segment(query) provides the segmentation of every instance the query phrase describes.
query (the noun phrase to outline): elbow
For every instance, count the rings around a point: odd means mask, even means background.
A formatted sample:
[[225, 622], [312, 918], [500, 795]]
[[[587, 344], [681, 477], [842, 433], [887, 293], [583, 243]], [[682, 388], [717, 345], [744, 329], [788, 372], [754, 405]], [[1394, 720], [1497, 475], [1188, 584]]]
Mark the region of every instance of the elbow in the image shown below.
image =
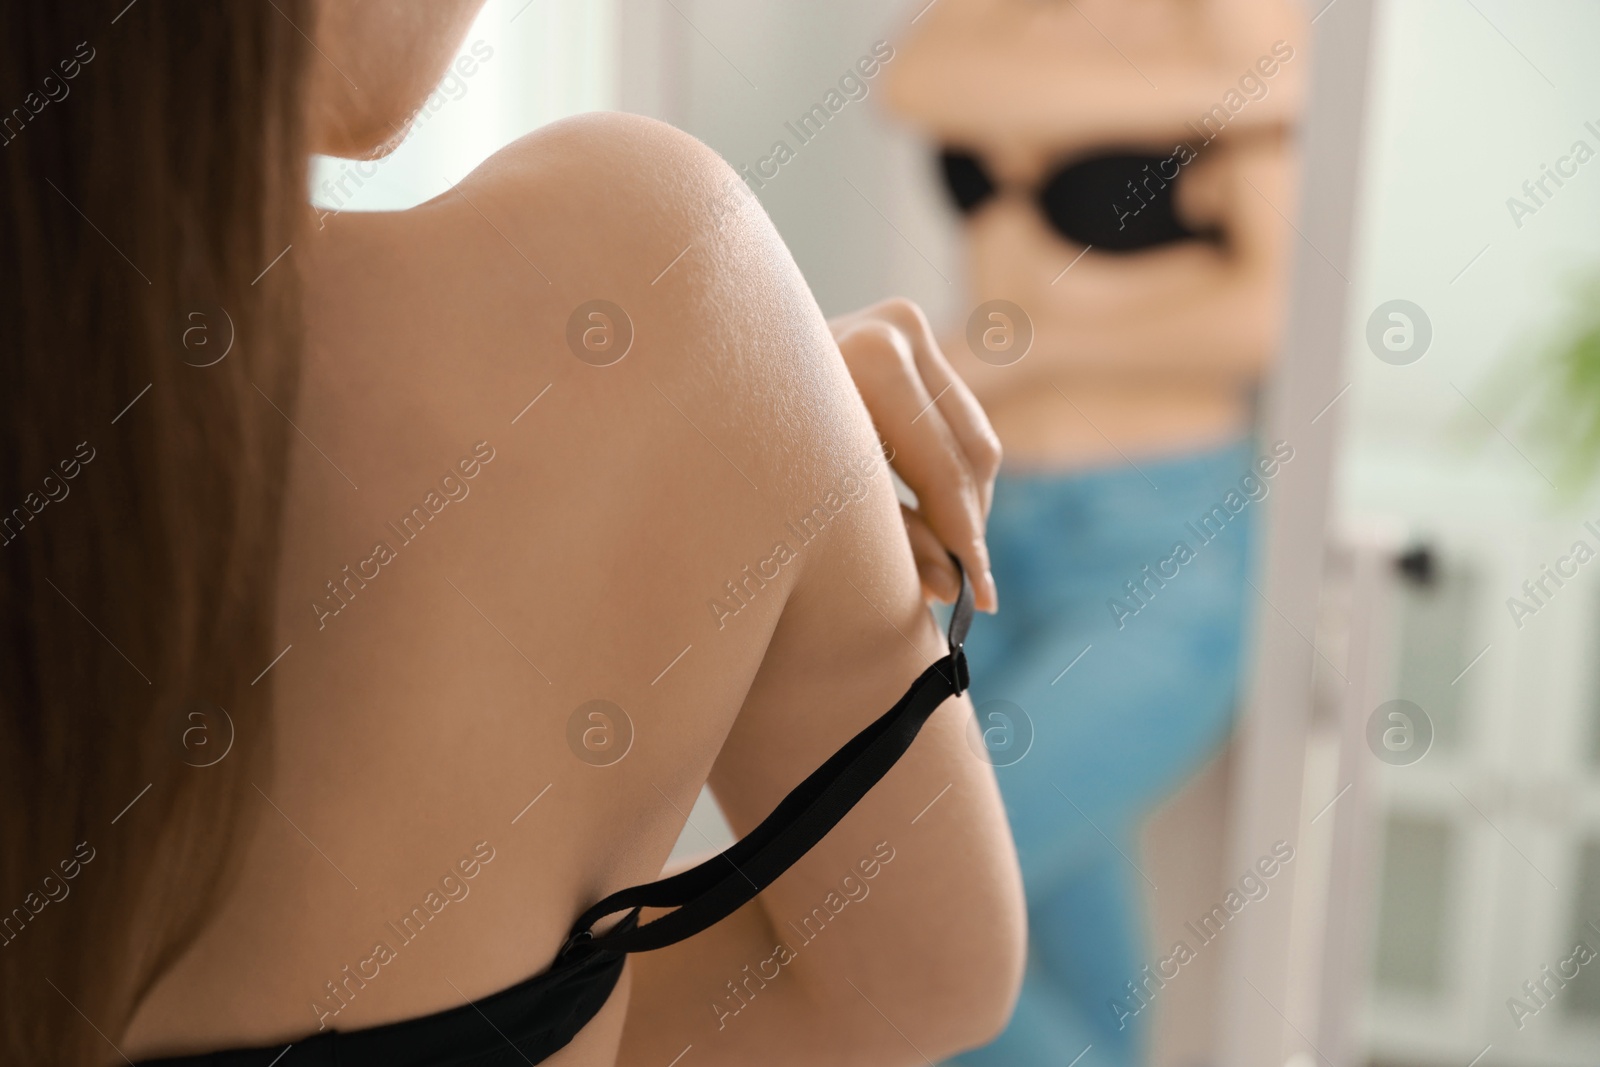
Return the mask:
[[988, 1044], [997, 1038], [1009, 1025], [1021, 993], [1026, 966], [1027, 952], [1024, 923], [1019, 919], [1016, 936], [1009, 945], [1000, 978], [991, 990], [977, 1026], [977, 1045]]
[[1010, 831], [996, 796], [995, 808], [973, 837], [955, 847], [949, 855], [941, 898], [928, 935], [922, 942], [924, 953], [914, 970], [923, 979], [918, 991], [927, 1053], [946, 1059], [992, 1043], [1009, 1025], [1021, 993], [1028, 957], [1028, 926], [1023, 881]]
[[965, 931], [959, 934], [949, 926], [945, 927], [940, 958], [927, 960], [924, 972], [936, 986], [925, 990], [923, 1018], [927, 1023], [920, 1046], [938, 1061], [990, 1044], [1005, 1030], [1012, 1018], [1022, 987], [1027, 958], [1026, 910], [1019, 873], [1013, 860], [995, 868], [987, 900], [980, 905], [969, 904]]
[[992, 1009], [983, 1013], [976, 1019], [972, 1034], [946, 1055], [953, 1056], [986, 1046], [1000, 1037], [1010, 1023], [1021, 988], [1021, 976], [1019, 972], [1016, 982], [1006, 989], [1004, 997], [993, 1002]]
[[1019, 998], [1026, 966], [1027, 946], [1025, 913], [1019, 887], [1015, 900], [1006, 902], [1002, 919], [994, 923], [988, 950], [982, 960], [965, 959], [952, 961], [951, 973], [962, 977], [960, 998], [965, 1010], [951, 1015], [961, 1023], [947, 1037], [948, 1048], [942, 1050], [941, 1056], [949, 1057], [987, 1045], [999, 1037], [1009, 1024]]
[[1019, 997], [1026, 963], [1026, 920], [1020, 885], [1013, 868], [996, 881], [1012, 883], [980, 904], [973, 900], [929, 923], [917, 958], [906, 958], [882, 970], [875, 983], [858, 972], [849, 986], [833, 975], [826, 979], [824, 1000], [836, 1022], [827, 1056], [830, 1062], [853, 1065], [921, 1067], [929, 1062], [938, 1063], [990, 1044], [1007, 1028]]

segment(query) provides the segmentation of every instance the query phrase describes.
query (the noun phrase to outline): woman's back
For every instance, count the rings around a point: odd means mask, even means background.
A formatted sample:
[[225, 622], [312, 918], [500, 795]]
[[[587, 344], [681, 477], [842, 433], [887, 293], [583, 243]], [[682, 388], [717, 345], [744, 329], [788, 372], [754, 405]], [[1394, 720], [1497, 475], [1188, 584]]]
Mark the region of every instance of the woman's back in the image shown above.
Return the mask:
[[[741, 834], [945, 651], [922, 600], [879, 446], [804, 282], [759, 208], [747, 204], [731, 172], [693, 140], [646, 120], [594, 115], [549, 127], [499, 154], [451, 193], [406, 214], [334, 217], [274, 268], [304, 272], [308, 337], [278, 585], [278, 659], [272, 662], [274, 751], [234, 891], [187, 955], [155, 985], [120, 1049], [131, 1058], [294, 1040], [323, 1027], [350, 1030], [452, 1008], [512, 985], [547, 966], [576, 914], [612, 889], [656, 877], [706, 779]], [[990, 772], [960, 739], [965, 701], [949, 701], [877, 791], [759, 901], [687, 944], [637, 958], [603, 1014], [578, 1036], [562, 1061], [669, 1060], [691, 1044], [714, 1060], [773, 1059], [776, 1034], [796, 1059], [919, 1056], [883, 1019], [894, 1020], [931, 1055], [980, 1038], [1000, 1024], [1018, 964], [1015, 908], [977, 922], [968, 909], [1016, 899], [1016, 878]], [[841, 932], [819, 939], [811, 917], [847, 875], [879, 903], [822, 912]], [[745, 976], [783, 941], [799, 948], [757, 999]], [[820, 1008], [836, 1022], [827, 1035], [801, 1021]], [[959, 979], [928, 964], [958, 958], [969, 971]], [[1000, 991], [974, 1012], [974, 988]], [[925, 960], [902, 951], [926, 940]]]

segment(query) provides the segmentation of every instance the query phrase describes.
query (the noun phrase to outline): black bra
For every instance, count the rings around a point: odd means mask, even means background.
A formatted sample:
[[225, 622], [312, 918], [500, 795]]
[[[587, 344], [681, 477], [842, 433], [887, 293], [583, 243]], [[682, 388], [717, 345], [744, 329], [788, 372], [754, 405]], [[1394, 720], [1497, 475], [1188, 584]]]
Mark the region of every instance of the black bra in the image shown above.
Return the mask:
[[[1193, 231], [1177, 216], [1174, 201], [1175, 183], [1183, 177], [1179, 157], [1113, 151], [1079, 158], [1059, 165], [1031, 192], [1040, 213], [1057, 234], [1072, 243], [1111, 253], [1129, 253], [1183, 240], [1219, 240], [1217, 230]], [[973, 214], [1002, 190], [980, 157], [962, 148], [946, 147], [940, 151], [940, 173], [951, 199], [962, 214]]]
[[[973, 613], [973, 589], [957, 562], [962, 584], [948, 628], [950, 652], [927, 668], [890, 710], [864, 729], [793, 789], [753, 831], [718, 855], [678, 875], [614, 892], [579, 916], [549, 969], [514, 986], [473, 1003], [415, 1019], [352, 1031], [325, 1030], [290, 1044], [140, 1062], [137, 1067], [493, 1067], [537, 1064], [565, 1046], [602, 1009], [622, 973], [628, 953], [661, 948], [690, 938], [733, 913], [773, 882], [827, 834], [905, 753], [925, 722], [945, 700], [966, 690], [969, 680], [964, 644]], [[621, 911], [626, 915], [603, 935], [593, 933], [594, 924]], [[675, 909], [647, 923], [638, 922], [643, 907]]]

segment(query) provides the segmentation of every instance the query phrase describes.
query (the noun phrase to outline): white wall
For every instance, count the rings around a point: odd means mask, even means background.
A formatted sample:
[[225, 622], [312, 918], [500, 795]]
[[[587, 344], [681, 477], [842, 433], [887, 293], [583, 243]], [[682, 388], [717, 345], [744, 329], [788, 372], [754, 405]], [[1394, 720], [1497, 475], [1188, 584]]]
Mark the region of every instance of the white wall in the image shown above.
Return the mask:
[[[1593, 46], [1600, 38], [1600, 6], [1580, 0], [1543, 0], [1535, 5], [1505, 0], [1393, 0], [1381, 9], [1361, 241], [1347, 369], [1354, 386], [1342, 402], [1350, 448], [1340, 484], [1345, 512], [1379, 509], [1427, 518], [1447, 499], [1474, 498], [1490, 509], [1544, 510], [1550, 486], [1476, 415], [1461, 393], [1499, 423], [1507, 382], [1531, 368], [1534, 349], [1547, 335], [1568, 281], [1585, 268], [1600, 265], [1600, 158], [1589, 163], [1535, 215], [1516, 227], [1505, 202], [1582, 137], [1600, 151], [1600, 138], [1584, 130], [1585, 119], [1600, 125], [1600, 64], [1594, 63]], [[1434, 338], [1428, 354], [1411, 366], [1389, 366], [1375, 358], [1361, 339], [1367, 313], [1385, 300], [1399, 297], [1419, 303], [1433, 320]], [[1534, 444], [1507, 425], [1507, 435], [1537, 463]]]
[[413, 206], [440, 194], [506, 143], [550, 121], [579, 112], [616, 108], [618, 97], [616, 10], [611, 0], [489, 0], [467, 35], [460, 55], [473, 57], [470, 76], [451, 78], [427, 102], [406, 140], [389, 158], [358, 165], [322, 157], [317, 160], [311, 180], [313, 201], [326, 210], [395, 210]]
[[873, 82], [865, 99], [847, 104], [818, 137], [803, 146], [784, 125], [818, 103], [844, 72], [880, 40], [893, 44], [916, 8], [891, 0], [826, 0], [816, 3], [750, 3], [739, 0], [620, 0], [619, 26], [627, 61], [622, 72], [622, 109], [655, 115], [703, 139], [736, 167], [756, 164], [780, 138], [796, 149], [796, 157], [757, 193], [793, 253], [825, 314], [834, 315], [890, 295], [905, 295], [920, 302], [939, 324], [962, 303], [960, 237], [954, 218], [942, 202], [929, 151], [881, 109], [883, 93]]

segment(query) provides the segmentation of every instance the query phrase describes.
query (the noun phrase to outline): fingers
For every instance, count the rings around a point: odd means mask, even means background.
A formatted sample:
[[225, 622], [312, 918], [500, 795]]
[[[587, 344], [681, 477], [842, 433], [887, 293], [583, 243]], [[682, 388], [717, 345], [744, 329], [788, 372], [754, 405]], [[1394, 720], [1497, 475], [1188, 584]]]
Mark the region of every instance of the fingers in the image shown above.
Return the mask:
[[[904, 331], [880, 318], [865, 318], [843, 332], [838, 341], [880, 434], [893, 452], [894, 469], [918, 497], [917, 513], [930, 533], [959, 559], [972, 577], [976, 606], [989, 612], [998, 606], [984, 535], [984, 524], [993, 473], [986, 462], [982, 479], [944, 414], [944, 401], [937, 401], [924, 384], [912, 345]], [[957, 385], [951, 377], [941, 388], [948, 398]]]
[[920, 377], [966, 457], [979, 493], [983, 518], [987, 519], [995, 479], [1003, 457], [1000, 442], [980, 404], [965, 382], [956, 374], [942, 351], [922, 310], [913, 301], [894, 299], [879, 305], [883, 315], [898, 326], [908, 339]]
[[917, 512], [902, 505], [902, 515], [926, 599], [952, 604], [960, 594], [960, 579], [943, 544]]

